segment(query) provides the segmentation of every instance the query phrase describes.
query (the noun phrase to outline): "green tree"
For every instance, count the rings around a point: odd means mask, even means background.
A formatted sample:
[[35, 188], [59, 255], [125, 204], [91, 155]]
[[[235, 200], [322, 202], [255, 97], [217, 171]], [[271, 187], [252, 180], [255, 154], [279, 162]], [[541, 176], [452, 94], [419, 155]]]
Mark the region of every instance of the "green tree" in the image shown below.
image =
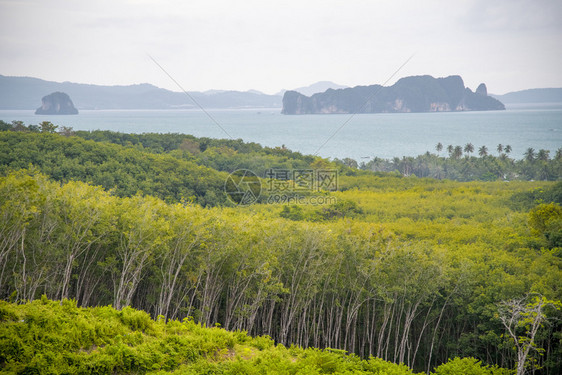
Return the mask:
[[531, 298], [530, 303], [528, 297], [502, 302], [498, 308], [498, 317], [504, 326], [516, 349], [517, 359], [516, 374], [521, 375], [525, 374], [526, 368], [531, 365], [528, 361], [528, 357], [531, 350], [540, 352], [541, 350], [535, 342], [535, 338], [539, 330], [547, 319], [546, 310], [548, 308], [560, 309], [560, 303], [548, 300], [542, 296], [536, 296]]
[[545, 162], [549, 160], [549, 155], [550, 151], [548, 150], [542, 149], [541, 148], [537, 154], [537, 159]]
[[25, 125], [23, 121], [15, 120], [13, 121], [12, 122], [12, 129], [13, 131], [22, 132], [29, 131], [29, 130]]
[[59, 129], [58, 133], [66, 137], [69, 137], [75, 135], [75, 133], [72, 127], [65, 126], [61, 126]]
[[529, 226], [534, 234], [543, 238], [546, 242], [547, 246], [551, 248], [558, 247], [562, 247], [562, 207], [556, 203], [551, 203], [547, 204], [542, 204], [536, 207], [529, 212], [529, 219], [528, 217]]
[[455, 146], [455, 147], [452, 154], [452, 158], [455, 159], [460, 159], [460, 158], [462, 155], [463, 150], [461, 146]]
[[55, 133], [58, 126], [51, 123], [52, 122], [46, 121], [44, 121], [39, 124], [40, 128], [40, 131], [43, 133]]
[[480, 147], [478, 152], [480, 157], [484, 157], [487, 156], [488, 152], [488, 150], [486, 146], [484, 145]]
[[524, 154], [525, 160], [527, 160], [529, 162], [533, 162], [535, 159], [535, 150], [532, 148], [528, 148]]

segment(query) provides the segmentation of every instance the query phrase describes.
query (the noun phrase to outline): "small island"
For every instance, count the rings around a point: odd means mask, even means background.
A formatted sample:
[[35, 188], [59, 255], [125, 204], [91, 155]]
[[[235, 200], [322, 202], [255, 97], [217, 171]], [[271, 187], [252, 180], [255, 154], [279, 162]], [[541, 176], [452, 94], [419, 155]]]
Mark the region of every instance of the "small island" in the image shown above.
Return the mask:
[[69, 96], [65, 93], [61, 92], [55, 92], [42, 97], [42, 105], [35, 112], [35, 114], [50, 115], [71, 115], [78, 114], [78, 110], [74, 106], [72, 101]]

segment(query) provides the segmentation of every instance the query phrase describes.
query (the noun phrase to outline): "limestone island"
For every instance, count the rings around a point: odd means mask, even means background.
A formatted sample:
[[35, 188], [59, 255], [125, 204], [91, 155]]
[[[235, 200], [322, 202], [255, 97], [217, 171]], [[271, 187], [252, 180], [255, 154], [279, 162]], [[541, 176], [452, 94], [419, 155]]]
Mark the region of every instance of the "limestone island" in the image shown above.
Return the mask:
[[406, 77], [401, 79], [391, 86], [372, 85], [341, 89], [329, 89], [322, 93], [318, 93], [309, 97], [294, 91], [286, 91], [283, 98], [283, 114], [385, 113], [469, 111], [505, 110], [504, 104], [488, 95], [486, 85], [482, 83], [478, 87], [475, 92], [464, 86], [462, 78], [457, 75], [444, 78], [437, 78], [427, 75]]
[[42, 97], [42, 105], [35, 112], [35, 114], [50, 115], [69, 115], [78, 114], [78, 110], [74, 106], [72, 101], [69, 96], [65, 93], [61, 92], [55, 92]]

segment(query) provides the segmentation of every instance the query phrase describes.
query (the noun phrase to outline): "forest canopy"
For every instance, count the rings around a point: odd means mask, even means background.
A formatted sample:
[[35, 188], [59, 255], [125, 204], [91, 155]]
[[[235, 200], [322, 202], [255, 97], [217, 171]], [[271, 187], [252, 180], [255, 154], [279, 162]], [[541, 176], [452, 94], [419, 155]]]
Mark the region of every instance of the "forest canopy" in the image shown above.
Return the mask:
[[[562, 238], [561, 181], [456, 181], [361, 170], [338, 162], [236, 141], [222, 141], [170, 135], [134, 135], [88, 132], [93, 139], [57, 133], [46, 125], [44, 131], [2, 131], [0, 135], [0, 299], [0, 328], [4, 342], [0, 356], [0, 369], [18, 372], [35, 352], [36, 366], [99, 366], [101, 373], [167, 371], [181, 367], [186, 374], [198, 367], [222, 373], [249, 366], [259, 373], [267, 371], [261, 364], [274, 357], [291, 374], [309, 367], [318, 373], [366, 371], [397, 373], [433, 372], [437, 374], [462, 373], [470, 365], [482, 373], [505, 373], [499, 368], [518, 368], [521, 350], [528, 350], [523, 369], [538, 369], [545, 374], [558, 374], [562, 368], [561, 322]], [[244, 207], [230, 204], [223, 189], [229, 171], [253, 165], [278, 169], [329, 167], [339, 171], [338, 191], [315, 192], [331, 199], [327, 204], [258, 203]], [[90, 327], [67, 344], [68, 354], [31, 340], [29, 334], [55, 335], [63, 328], [74, 332], [81, 327]], [[178, 348], [192, 348], [189, 360], [180, 356]], [[106, 329], [95, 326], [102, 315], [109, 320]], [[527, 329], [531, 318], [537, 318], [536, 330]], [[73, 327], [66, 314], [81, 317]], [[171, 338], [176, 331], [186, 332], [186, 337]], [[219, 325], [228, 331], [204, 328]], [[506, 324], [510, 312], [515, 326]], [[382, 360], [405, 365], [396, 367]]]

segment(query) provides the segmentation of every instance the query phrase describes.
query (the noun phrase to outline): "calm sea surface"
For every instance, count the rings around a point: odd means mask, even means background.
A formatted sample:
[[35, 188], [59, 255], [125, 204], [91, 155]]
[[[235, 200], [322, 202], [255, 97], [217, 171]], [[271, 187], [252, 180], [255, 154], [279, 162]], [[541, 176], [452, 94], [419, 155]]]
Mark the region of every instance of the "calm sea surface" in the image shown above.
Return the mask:
[[50, 121], [59, 126], [70, 126], [77, 130], [94, 130], [98, 129], [132, 133], [156, 132], [161, 133], [185, 133], [200, 137], [225, 138], [239, 138], [266, 146], [285, 146], [295, 151], [332, 158], [350, 157], [360, 161], [376, 157], [386, 158], [421, 155], [427, 151], [435, 152], [435, 146], [439, 141], [444, 145], [464, 145], [470, 142], [477, 148], [485, 144], [492, 153], [497, 154], [497, 144], [512, 145], [512, 156], [520, 159], [527, 148], [551, 150], [551, 156], [562, 146], [562, 104], [535, 108], [518, 107], [503, 111], [435, 113], [334, 115], [305, 115], [293, 116], [281, 115], [279, 109], [208, 110], [218, 125], [203, 112], [196, 110], [82, 110], [78, 116], [54, 116], [34, 115], [32, 111], [0, 110], [0, 119], [5, 121], [22, 120], [26, 124], [37, 124], [42, 121]]

